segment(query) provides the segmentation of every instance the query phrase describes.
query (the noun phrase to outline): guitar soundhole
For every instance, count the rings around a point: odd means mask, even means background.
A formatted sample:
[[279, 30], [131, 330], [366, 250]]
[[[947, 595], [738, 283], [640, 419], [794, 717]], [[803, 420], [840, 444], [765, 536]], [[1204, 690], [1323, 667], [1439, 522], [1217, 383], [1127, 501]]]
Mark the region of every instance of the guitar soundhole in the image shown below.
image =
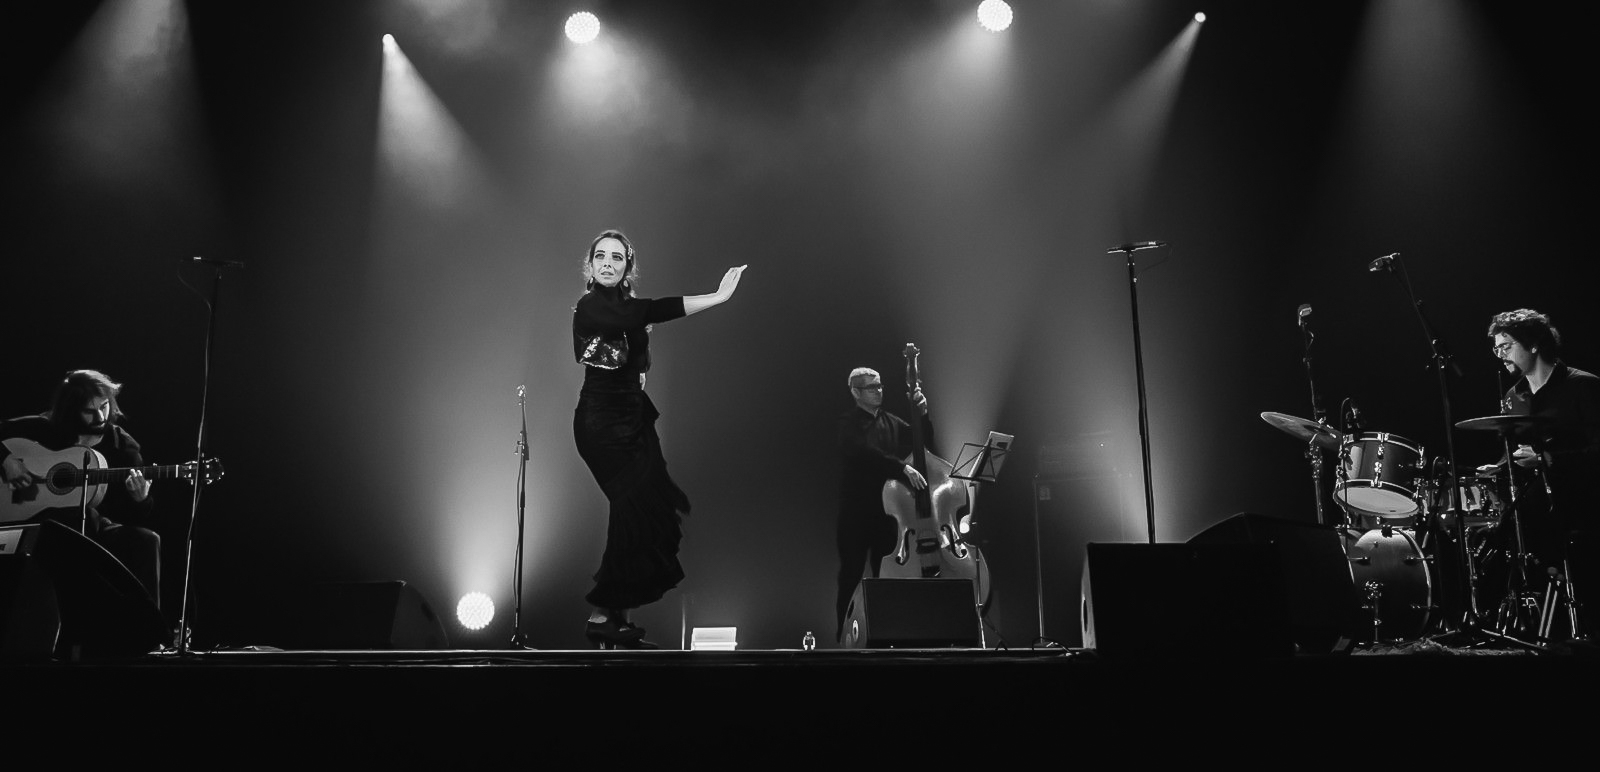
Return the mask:
[[78, 478], [77, 469], [69, 464], [61, 463], [52, 466], [45, 476], [45, 483], [52, 493], [61, 494], [73, 489]]

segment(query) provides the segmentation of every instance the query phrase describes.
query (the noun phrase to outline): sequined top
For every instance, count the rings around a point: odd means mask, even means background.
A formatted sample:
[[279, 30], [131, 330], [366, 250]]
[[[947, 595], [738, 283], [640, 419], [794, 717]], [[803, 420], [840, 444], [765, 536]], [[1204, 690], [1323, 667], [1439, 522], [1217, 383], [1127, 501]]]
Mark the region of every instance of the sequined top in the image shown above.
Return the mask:
[[649, 340], [649, 325], [684, 317], [683, 297], [647, 298], [629, 297], [623, 290], [597, 285], [579, 299], [574, 309], [573, 328], [575, 361], [585, 365], [584, 390], [639, 389], [639, 375], [650, 369]]

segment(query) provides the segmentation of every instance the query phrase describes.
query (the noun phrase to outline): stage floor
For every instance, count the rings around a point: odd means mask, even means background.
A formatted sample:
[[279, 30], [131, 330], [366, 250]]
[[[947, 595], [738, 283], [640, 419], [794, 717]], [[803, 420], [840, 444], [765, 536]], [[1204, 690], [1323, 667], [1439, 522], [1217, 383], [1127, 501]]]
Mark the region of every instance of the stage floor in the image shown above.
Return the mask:
[[[676, 737], [736, 737], [795, 743], [795, 753], [816, 751], [806, 743], [826, 743], [834, 752], [889, 753], [895, 742], [968, 741], [1011, 752], [1062, 752], [1064, 741], [1110, 743], [1151, 760], [1216, 756], [1237, 742], [1305, 749], [1337, 739], [1369, 737], [1380, 748], [1391, 735], [1415, 746], [1416, 738], [1472, 736], [1523, 710], [1546, 732], [1579, 731], [1600, 678], [1600, 649], [1573, 641], [1544, 648], [1489, 646], [1453, 648], [1424, 640], [1396, 646], [1354, 648], [1350, 652], [1276, 658], [1215, 656], [1107, 657], [1083, 648], [764, 651], [284, 650], [262, 648], [164, 653], [101, 660], [11, 662], [0, 666], [6, 694], [27, 696], [23, 728], [31, 716], [74, 717], [136, 707], [139, 722], [179, 717], [184, 735], [204, 739], [206, 754], [225, 753], [271, 740], [344, 744], [402, 739], [418, 752], [441, 750], [469, 738], [534, 733], [551, 743], [581, 747], [596, 742], [673, 742]], [[1473, 744], [1430, 741], [1429, 754], [1473, 759]], [[1215, 737], [1216, 747], [1194, 746]]]

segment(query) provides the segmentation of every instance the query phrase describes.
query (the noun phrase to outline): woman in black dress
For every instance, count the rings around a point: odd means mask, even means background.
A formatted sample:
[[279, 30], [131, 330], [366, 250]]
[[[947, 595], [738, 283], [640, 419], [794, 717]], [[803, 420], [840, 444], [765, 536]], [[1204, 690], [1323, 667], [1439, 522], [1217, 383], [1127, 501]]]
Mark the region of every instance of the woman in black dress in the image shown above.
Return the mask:
[[637, 265], [633, 246], [621, 231], [605, 230], [594, 239], [583, 263], [587, 290], [574, 308], [573, 331], [576, 360], [585, 366], [585, 375], [574, 417], [574, 434], [578, 451], [609, 500], [607, 540], [593, 589], [586, 597], [593, 609], [586, 626], [586, 638], [601, 648], [655, 648], [628, 616], [631, 610], [658, 600], [685, 577], [677, 556], [681, 535], [680, 520], [690, 512], [690, 501], [669, 476], [654, 425], [659, 413], [642, 387], [650, 364], [649, 331], [652, 324], [670, 321], [721, 304], [732, 297], [745, 266], [730, 268], [713, 294], [645, 299], [636, 295]]

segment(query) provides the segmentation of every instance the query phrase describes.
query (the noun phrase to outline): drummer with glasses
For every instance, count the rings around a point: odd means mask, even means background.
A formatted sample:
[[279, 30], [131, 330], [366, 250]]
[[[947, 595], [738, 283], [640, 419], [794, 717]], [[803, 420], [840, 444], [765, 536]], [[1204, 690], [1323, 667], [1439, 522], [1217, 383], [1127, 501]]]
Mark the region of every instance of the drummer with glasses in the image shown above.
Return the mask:
[[[1549, 567], [1570, 572], [1575, 585], [1585, 581], [1589, 592], [1600, 591], [1600, 580], [1587, 579], [1596, 572], [1587, 556], [1600, 542], [1600, 504], [1591, 488], [1600, 477], [1600, 377], [1566, 364], [1560, 357], [1562, 337], [1547, 315], [1527, 308], [1495, 314], [1488, 328], [1494, 354], [1514, 381], [1503, 395], [1501, 414], [1529, 416], [1531, 427], [1511, 434], [1516, 446], [1509, 459], [1519, 468], [1533, 471], [1539, 481], [1519, 487], [1525, 545], [1532, 557], [1530, 577], [1543, 577]], [[1500, 463], [1479, 468], [1491, 472], [1506, 464], [1503, 455]], [[1574, 565], [1562, 568], [1569, 556]]]

